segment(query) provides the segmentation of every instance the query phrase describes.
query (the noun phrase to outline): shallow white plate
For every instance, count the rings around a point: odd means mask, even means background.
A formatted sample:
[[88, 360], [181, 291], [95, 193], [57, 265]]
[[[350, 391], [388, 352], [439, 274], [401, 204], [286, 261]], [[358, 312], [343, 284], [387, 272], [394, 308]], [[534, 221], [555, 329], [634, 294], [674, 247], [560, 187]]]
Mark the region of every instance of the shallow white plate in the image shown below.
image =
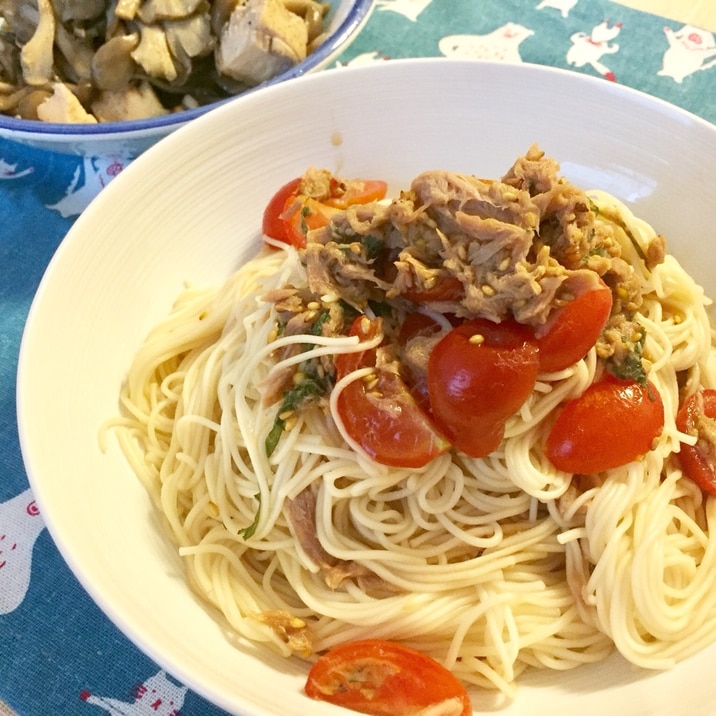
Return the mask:
[[[712, 295], [716, 295], [716, 254], [712, 245], [716, 223], [716, 128], [666, 104], [607, 82], [548, 68], [433, 59], [387, 62], [376, 66], [337, 69], [277, 85], [217, 109], [162, 141], [125, 170], [80, 217], [52, 260], [32, 306], [22, 344], [18, 382], [18, 414], [23, 452], [34, 493], [52, 536], [73, 571], [102, 609], [137, 645], [180, 680], [230, 712], [255, 715], [338, 714], [337, 708], [307, 701], [302, 691], [306, 670], [303, 664], [232, 646], [185, 586], [180, 563], [153, 519], [149, 499], [117, 449], [101, 454], [97, 438], [100, 424], [116, 412], [119, 387], [130, 360], [152, 324], [165, 315], [186, 279], [196, 284], [217, 283], [258, 246], [261, 211], [275, 188], [313, 164], [344, 175], [384, 177], [397, 189], [422, 170], [438, 168], [498, 177], [534, 140], [561, 162], [563, 174], [583, 188], [601, 187], [632, 203], [634, 210], [668, 236], [671, 248]], [[716, 700], [716, 679], [712, 678], [716, 647], [666, 673], [641, 672], [618, 659], [566, 673], [542, 672], [524, 677], [518, 701], [504, 710], [504, 714], [656, 715], [707, 714]], [[484, 702], [479, 694], [472, 694], [477, 710]]]

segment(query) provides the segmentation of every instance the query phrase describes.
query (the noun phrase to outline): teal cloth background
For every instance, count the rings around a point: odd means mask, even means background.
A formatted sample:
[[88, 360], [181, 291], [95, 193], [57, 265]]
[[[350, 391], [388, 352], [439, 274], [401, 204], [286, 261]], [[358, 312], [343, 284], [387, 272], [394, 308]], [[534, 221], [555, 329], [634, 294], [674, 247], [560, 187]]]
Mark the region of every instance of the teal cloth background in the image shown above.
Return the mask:
[[[35, 291], [51, 256], [86, 202], [122, 168], [113, 158], [83, 159], [43, 153], [0, 140], [0, 336], [0, 696], [22, 716], [114, 714], [168, 716], [210, 716], [223, 713], [174, 679], [132, 645], [88, 597], [58, 554], [34, 507], [20, 453], [15, 416], [15, 377], [22, 330]], [[381, 0], [356, 41], [333, 65], [384, 61], [404, 57], [455, 55], [537, 63], [604, 77], [671, 102], [711, 122], [716, 122], [716, 72], [714, 35], [604, 0]], [[669, 51], [669, 34], [682, 36], [681, 54]], [[608, 51], [590, 65], [598, 41], [605, 40]], [[24, 564], [18, 564], [18, 553], [24, 552]]]

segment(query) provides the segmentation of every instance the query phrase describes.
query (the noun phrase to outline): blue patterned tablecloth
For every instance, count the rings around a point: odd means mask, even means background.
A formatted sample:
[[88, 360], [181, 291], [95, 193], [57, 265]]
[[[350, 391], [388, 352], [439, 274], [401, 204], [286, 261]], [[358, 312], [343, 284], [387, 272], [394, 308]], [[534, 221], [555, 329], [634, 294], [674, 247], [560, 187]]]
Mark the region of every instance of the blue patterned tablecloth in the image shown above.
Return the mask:
[[[33, 500], [21, 458], [16, 424], [15, 381], [19, 344], [28, 309], [45, 268], [57, 246], [83, 208], [127, 163], [121, 156], [86, 158], [47, 154], [0, 140], [0, 265], [4, 274], [0, 287], [0, 698], [22, 716], [120, 714], [127, 716], [213, 716], [223, 713], [167, 674], [128, 641], [84, 592], [54, 547]], [[420, 56], [472, 57], [541, 64], [570, 69], [643, 90], [716, 123], [716, 39], [712, 32], [627, 8], [609, 0], [377, 0], [375, 11], [353, 45], [334, 63], [338, 66]]]

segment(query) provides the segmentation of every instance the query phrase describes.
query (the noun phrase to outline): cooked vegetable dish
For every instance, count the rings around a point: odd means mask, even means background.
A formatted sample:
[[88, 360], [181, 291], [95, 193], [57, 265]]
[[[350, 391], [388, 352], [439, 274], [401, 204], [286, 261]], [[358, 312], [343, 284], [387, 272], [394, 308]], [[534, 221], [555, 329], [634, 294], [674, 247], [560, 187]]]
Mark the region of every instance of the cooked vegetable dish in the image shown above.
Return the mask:
[[16, 118], [64, 123], [90, 123], [142, 119], [201, 106], [229, 97], [282, 73], [307, 57], [325, 38], [325, 17], [330, 4], [313, 0], [109, 0], [0, 0], [0, 112]]

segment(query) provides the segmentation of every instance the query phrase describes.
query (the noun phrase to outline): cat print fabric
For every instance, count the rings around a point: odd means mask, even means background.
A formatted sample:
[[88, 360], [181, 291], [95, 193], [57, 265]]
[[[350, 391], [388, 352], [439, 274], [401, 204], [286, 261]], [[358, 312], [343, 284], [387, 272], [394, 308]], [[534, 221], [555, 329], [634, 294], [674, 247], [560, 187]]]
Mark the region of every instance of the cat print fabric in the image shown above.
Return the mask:
[[181, 711], [188, 688], [176, 683], [161, 669], [159, 672], [150, 676], [138, 686], [132, 690], [131, 698], [124, 700], [112, 697], [94, 694], [87, 690], [83, 690], [80, 694], [80, 699], [88, 705], [96, 706], [109, 716], [181, 716]]
[[[56, 549], [23, 469], [16, 424], [14, 387], [24, 321], [43, 272], [68, 229], [92, 199], [131, 162], [128, 156], [81, 157], [49, 154], [0, 138], [0, 264], [4, 272], [0, 287], [0, 642], [4, 658], [0, 660], [0, 699], [9, 702], [21, 716], [103, 716], [220, 716], [224, 714], [138, 650], [107, 618], [79, 584]], [[335, 68], [415, 57], [438, 57], [447, 62], [474, 58], [493, 62], [534, 63], [559, 68], [638, 89], [675, 104], [711, 122], [716, 122], [716, 36], [706, 29], [627, 8], [611, 0], [376, 0], [374, 10], [358, 37], [334, 62]]]

